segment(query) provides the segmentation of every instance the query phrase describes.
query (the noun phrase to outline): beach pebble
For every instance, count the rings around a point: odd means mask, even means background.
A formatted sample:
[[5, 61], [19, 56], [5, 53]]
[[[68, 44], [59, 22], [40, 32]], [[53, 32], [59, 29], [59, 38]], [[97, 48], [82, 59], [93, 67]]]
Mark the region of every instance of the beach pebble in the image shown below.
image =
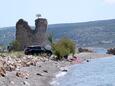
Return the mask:
[[61, 67], [60, 70], [63, 71], [67, 71], [69, 69], [66, 67]]
[[44, 76], [42, 74], [38, 73], [35, 75]]
[[41, 65], [38, 67], [43, 67]]
[[43, 72], [48, 73], [48, 71], [47, 70], [43, 70]]
[[27, 81], [23, 81], [23, 84], [26, 86], [30, 86], [30, 85]]
[[14, 81], [10, 81], [10, 82], [13, 86], [15, 84]]
[[30, 75], [28, 72], [24, 71], [21, 72], [21, 71], [17, 72], [16, 71], [16, 76], [19, 77], [28, 79], [28, 78]]
[[86, 60], [86, 62], [89, 62], [89, 60]]
[[65, 69], [61, 71], [66, 72], [69, 71]]

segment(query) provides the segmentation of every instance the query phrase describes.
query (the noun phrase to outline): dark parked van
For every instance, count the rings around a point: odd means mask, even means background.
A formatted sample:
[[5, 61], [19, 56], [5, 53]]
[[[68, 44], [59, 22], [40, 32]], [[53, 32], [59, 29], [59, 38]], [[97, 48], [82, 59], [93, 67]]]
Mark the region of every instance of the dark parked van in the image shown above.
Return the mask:
[[40, 46], [32, 46], [25, 48], [24, 53], [27, 55], [34, 55], [37, 54], [35, 55], [44, 54], [48, 54], [46, 55], [51, 56], [52, 55], [52, 51]]

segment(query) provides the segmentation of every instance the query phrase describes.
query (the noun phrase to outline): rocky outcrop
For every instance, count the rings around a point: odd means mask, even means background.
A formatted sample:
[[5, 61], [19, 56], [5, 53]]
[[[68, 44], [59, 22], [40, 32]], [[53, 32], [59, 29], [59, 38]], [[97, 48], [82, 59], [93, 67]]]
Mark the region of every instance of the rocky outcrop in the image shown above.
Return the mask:
[[47, 24], [47, 20], [43, 18], [39, 18], [35, 20], [35, 29], [32, 29], [28, 24], [28, 22], [24, 21], [26, 20], [20, 19], [16, 24], [16, 39], [20, 44], [20, 50], [24, 49], [24, 48], [29, 46], [32, 45], [39, 45], [44, 46], [46, 42], [46, 36]]
[[107, 50], [107, 54], [111, 54], [115, 55], [115, 48], [111, 48]]
[[94, 52], [88, 49], [84, 48], [79, 47], [81, 48], [78, 48], [78, 52], [81, 52], [79, 53], [84, 52]]

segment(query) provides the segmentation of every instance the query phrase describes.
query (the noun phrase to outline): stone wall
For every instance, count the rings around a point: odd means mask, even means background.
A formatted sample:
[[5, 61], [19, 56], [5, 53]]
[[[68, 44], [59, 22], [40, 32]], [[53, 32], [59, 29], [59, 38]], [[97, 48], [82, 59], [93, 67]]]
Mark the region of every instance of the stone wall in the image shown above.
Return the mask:
[[25, 48], [26, 47], [33, 45], [37, 45], [44, 46], [46, 42], [46, 38], [47, 24], [47, 20], [43, 18], [39, 18], [35, 20], [35, 29], [31, 29], [31, 28], [28, 24], [28, 22], [24, 21], [26, 20], [20, 19], [16, 24], [16, 40], [20, 43], [21, 47], [20, 48], [21, 50]]

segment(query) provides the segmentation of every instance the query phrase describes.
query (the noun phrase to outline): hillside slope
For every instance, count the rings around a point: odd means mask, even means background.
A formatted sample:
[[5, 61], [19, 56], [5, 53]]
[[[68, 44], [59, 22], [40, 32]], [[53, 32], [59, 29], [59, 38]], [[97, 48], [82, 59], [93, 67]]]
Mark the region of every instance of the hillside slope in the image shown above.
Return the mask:
[[[59, 24], [49, 25], [48, 28], [48, 32], [53, 32], [54, 35], [56, 39], [58, 39], [63, 36], [67, 36], [75, 40], [79, 46], [100, 47], [106, 47], [104, 48], [111, 47], [115, 47], [115, 19], [111, 19], [113, 20], [107, 20], [97, 21], [87, 22], [79, 23], [75, 23]], [[5, 28], [1, 28], [0, 31], [0, 44], [8, 45], [8, 43], [15, 39], [15, 27], [9, 27]]]

